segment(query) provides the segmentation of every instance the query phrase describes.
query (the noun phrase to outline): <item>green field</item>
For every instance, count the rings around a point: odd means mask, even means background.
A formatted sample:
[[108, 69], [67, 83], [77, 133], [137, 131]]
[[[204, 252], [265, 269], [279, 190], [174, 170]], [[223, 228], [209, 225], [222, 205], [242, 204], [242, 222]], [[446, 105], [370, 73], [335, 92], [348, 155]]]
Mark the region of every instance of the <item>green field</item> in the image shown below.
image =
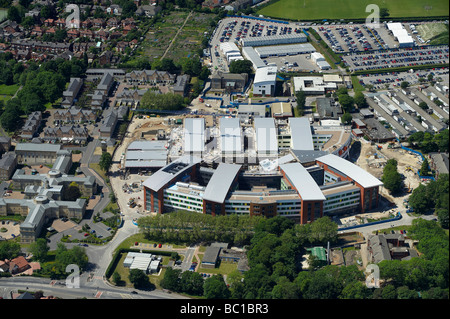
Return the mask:
[[375, 4], [382, 8], [388, 8], [390, 13], [390, 18], [401, 17], [416, 17], [445, 16], [449, 16], [449, 4], [447, 0], [359, 0], [355, 1], [349, 0], [279, 0], [279, 1], [265, 7], [256, 13], [262, 15], [269, 17], [296, 20], [340, 19], [352, 19], [365, 18], [370, 14], [365, 12], [365, 9], [368, 4]]

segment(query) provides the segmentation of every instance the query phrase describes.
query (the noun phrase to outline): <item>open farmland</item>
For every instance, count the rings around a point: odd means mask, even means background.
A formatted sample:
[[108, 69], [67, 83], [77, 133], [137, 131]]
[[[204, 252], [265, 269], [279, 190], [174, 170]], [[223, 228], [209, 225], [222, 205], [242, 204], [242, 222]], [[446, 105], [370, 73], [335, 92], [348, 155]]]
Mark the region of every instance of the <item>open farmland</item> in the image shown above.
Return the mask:
[[276, 18], [282, 18], [296, 20], [311, 20], [334, 19], [357, 19], [365, 18], [369, 15], [365, 11], [366, 6], [370, 4], [375, 4], [382, 8], [384, 7], [389, 9], [391, 18], [400, 17], [416, 17], [447, 16], [449, 13], [449, 5], [447, 0], [398, 0], [394, 1], [378, 0], [360, 0], [356, 1], [348, 0], [279, 0], [279, 1], [265, 7], [256, 13], [266, 16]]

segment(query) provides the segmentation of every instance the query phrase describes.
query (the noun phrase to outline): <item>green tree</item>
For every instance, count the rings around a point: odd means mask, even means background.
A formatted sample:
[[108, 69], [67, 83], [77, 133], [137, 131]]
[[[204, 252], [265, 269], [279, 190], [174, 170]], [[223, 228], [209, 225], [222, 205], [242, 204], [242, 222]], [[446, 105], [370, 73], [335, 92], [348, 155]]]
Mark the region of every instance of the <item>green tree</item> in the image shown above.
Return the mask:
[[111, 154], [107, 152], [103, 152], [100, 159], [99, 164], [100, 168], [105, 172], [107, 172], [110, 168], [112, 164], [112, 158]]
[[339, 104], [340, 104], [344, 112], [350, 112], [352, 109], [354, 104], [354, 100], [350, 95], [346, 94], [339, 94], [338, 97]]
[[429, 168], [429, 164], [427, 158], [423, 158], [425, 159], [423, 161], [419, 172], [421, 176], [429, 176], [430, 173]]
[[231, 62], [229, 68], [230, 73], [238, 73], [236, 74], [244, 73], [251, 74], [252, 72], [252, 62], [248, 60], [235, 60]]
[[428, 103], [421, 101], [423, 102], [420, 102], [418, 106], [422, 109], [425, 110], [427, 110], [429, 108], [427, 104]]
[[390, 16], [389, 9], [384, 7], [382, 7], [381, 9], [380, 7], [380, 11], [379, 13], [381, 18], [386, 18]]
[[160, 283], [162, 288], [177, 292], [178, 291], [180, 290], [180, 278], [181, 270], [177, 269], [174, 269], [170, 267], [165, 269], [167, 270], [166, 271], [163, 278]]
[[396, 194], [400, 193], [403, 188], [403, 181], [401, 176], [397, 169], [397, 161], [393, 159], [389, 159], [391, 160], [388, 160], [383, 170], [383, 175], [381, 179], [383, 183], [385, 188], [389, 190], [392, 194]]
[[405, 81], [402, 81], [400, 85], [402, 89], [405, 89], [409, 87], [409, 82]]
[[227, 287], [224, 280], [222, 275], [215, 275], [205, 280], [204, 285], [204, 294], [203, 294], [206, 299], [229, 299], [231, 295], [230, 291]]
[[129, 279], [135, 288], [143, 288], [147, 287], [150, 283], [148, 276], [141, 270], [139, 269], [131, 269], [129, 273]]
[[196, 272], [186, 271], [181, 274], [180, 283], [180, 288], [181, 286], [183, 292], [193, 295], [201, 296], [203, 293], [204, 278], [198, 273]]
[[354, 96], [354, 101], [358, 108], [363, 108], [368, 106], [366, 99], [363, 93], [361, 92], [356, 92]]
[[346, 125], [347, 125], [351, 124], [352, 120], [352, 115], [349, 113], [347, 112], [343, 114], [341, 118], [341, 122]]
[[426, 187], [425, 185], [421, 184], [415, 189], [414, 190], [409, 198], [409, 203], [411, 207], [413, 207], [414, 211], [420, 214], [423, 214], [429, 211], [431, 207], [432, 203], [430, 199], [427, 194]]
[[30, 245], [29, 249], [32, 254], [33, 254], [33, 258], [41, 262], [46, 261], [48, 255], [49, 247], [45, 238], [37, 238], [35, 242]]
[[69, 185], [65, 190], [64, 192], [64, 196], [65, 200], [70, 201], [75, 201], [82, 196], [79, 186], [76, 182], [72, 181]]
[[120, 274], [116, 271], [115, 271], [112, 276], [112, 280], [113, 282], [116, 286], [120, 284], [121, 284], [122, 280]]
[[14, 241], [1, 241], [0, 244], [0, 260], [8, 259], [12, 259], [18, 256], [20, 252], [21, 247], [20, 244]]

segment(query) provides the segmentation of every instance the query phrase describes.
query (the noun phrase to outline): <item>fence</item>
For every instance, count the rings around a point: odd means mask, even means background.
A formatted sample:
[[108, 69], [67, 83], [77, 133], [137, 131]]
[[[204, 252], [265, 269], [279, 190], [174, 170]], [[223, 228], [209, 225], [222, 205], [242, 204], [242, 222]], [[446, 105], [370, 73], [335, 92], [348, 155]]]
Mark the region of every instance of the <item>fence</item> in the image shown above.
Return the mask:
[[[408, 151], [420, 156], [424, 162], [425, 158], [421, 152], [411, 149], [406, 147], [401, 144], [399, 139], [397, 138], [396, 137], [397, 143], [398, 141], [400, 145], [402, 150]], [[434, 181], [436, 179], [432, 176], [421, 176], [418, 169], [417, 173], [420, 179], [429, 179]], [[431, 170], [430, 166], [428, 166], [428, 169]]]
[[338, 228], [338, 231], [340, 231], [358, 228], [361, 227], [370, 226], [385, 223], [399, 220], [403, 217], [402, 216], [400, 212], [397, 212], [397, 215], [393, 218], [388, 219], [384, 220], [367, 223], [363, 224], [346, 227], [342, 228]]

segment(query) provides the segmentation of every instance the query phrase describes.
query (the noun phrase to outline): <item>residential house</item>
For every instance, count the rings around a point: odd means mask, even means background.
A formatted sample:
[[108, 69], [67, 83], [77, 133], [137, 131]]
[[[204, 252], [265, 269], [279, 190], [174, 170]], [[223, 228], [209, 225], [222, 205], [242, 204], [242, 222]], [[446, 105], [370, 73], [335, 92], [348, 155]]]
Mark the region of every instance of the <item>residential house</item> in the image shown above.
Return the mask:
[[107, 100], [107, 96], [104, 92], [96, 89], [92, 95], [91, 104], [91, 109], [97, 110], [101, 110], [105, 104], [106, 100]]
[[66, 23], [65, 19], [61, 18], [59, 18], [55, 21], [55, 25], [60, 28], [64, 28], [66, 27]]
[[113, 14], [119, 16], [122, 14], [122, 9], [119, 5], [115, 4], [111, 4], [110, 6], [106, 8], [106, 12], [109, 14]]
[[[132, 107], [137, 107], [139, 104], [142, 97], [148, 90], [149, 89], [130, 89], [125, 87], [121, 92], [116, 95], [116, 106], [126, 105]], [[155, 91], [151, 91], [155, 93], [160, 93], [160, 91]]]
[[0, 160], [0, 181], [3, 181], [10, 180], [12, 175], [14, 172], [17, 166], [17, 157], [15, 153], [13, 152], [9, 152], [4, 154]]
[[148, 17], [152, 17], [162, 11], [162, 7], [160, 6], [147, 5], [143, 5], [138, 7], [135, 13], [137, 15], [144, 15]]
[[12, 274], [16, 274], [21, 273], [25, 271], [30, 268], [31, 268], [27, 260], [22, 256], [20, 256], [13, 259], [9, 262], [9, 272]]
[[95, 34], [96, 38], [100, 39], [104, 41], [106, 41], [109, 37], [109, 32], [102, 29], [103, 30], [99, 30], [95, 32]]
[[429, 161], [431, 169], [435, 171], [435, 177], [438, 178], [440, 174], [449, 174], [449, 154], [447, 153], [441, 153], [431, 152], [433, 153], [429, 153], [430, 161]]
[[405, 242], [405, 238], [403, 234], [388, 234], [384, 235], [370, 235], [367, 241], [368, 261], [374, 263], [378, 263], [384, 260], [407, 260], [413, 257], [417, 257], [418, 255], [415, 249]]
[[183, 74], [185, 75], [181, 75], [177, 76], [177, 79], [175, 84], [173, 85], [172, 90], [173, 93], [176, 94], [180, 95], [185, 96], [187, 92], [187, 88], [189, 84], [190, 76], [187, 74]]
[[41, 27], [35, 25], [32, 30], [31, 33], [31, 35], [36, 36], [41, 36], [43, 35], [43, 31]]
[[211, 90], [214, 91], [241, 92], [243, 91], [248, 80], [248, 73], [235, 74], [231, 73], [226, 73], [219, 71], [211, 75]]
[[67, 125], [69, 126], [47, 127], [44, 130], [44, 134], [43, 139], [53, 141], [51, 140], [56, 140], [62, 142], [68, 142], [83, 143], [87, 142], [89, 136], [89, 132], [85, 126]]
[[87, 19], [81, 22], [80, 24], [81, 28], [86, 29], [90, 29], [88, 28], [92, 27], [92, 20], [89, 18], [87, 18]]
[[80, 37], [84, 37], [92, 40], [93, 38], [94, 40], [94, 32], [90, 30], [86, 29], [87, 30], [80, 30]]
[[97, 87], [97, 90], [102, 92], [106, 95], [108, 95], [115, 81], [114, 80], [113, 76], [110, 72], [106, 72], [102, 77]]
[[18, 143], [15, 148], [15, 152], [17, 156], [18, 163], [21, 164], [33, 165], [48, 164], [53, 164], [57, 157], [62, 152], [67, 152], [62, 150], [61, 149], [61, 145], [57, 144], [30, 143], [29, 143]]
[[114, 56], [112, 52], [108, 50], [107, 51], [103, 51], [100, 55], [98, 59], [99, 64], [102, 66], [106, 65], [107, 64], [113, 64]]
[[55, 24], [55, 20], [50, 18], [49, 18], [45, 20], [44, 21], [44, 25], [48, 27], [56, 25]]
[[67, 36], [74, 39], [78, 38], [80, 35], [80, 34], [79, 30], [74, 28], [75, 29], [69, 29], [71, 30], [67, 31]]
[[53, 115], [54, 120], [54, 124], [58, 124], [60, 125], [66, 123], [77, 124], [87, 122], [95, 122], [96, 118], [97, 118], [96, 113], [91, 110], [78, 108], [72, 106], [71, 108], [63, 110], [60, 109], [55, 111]]
[[8, 152], [11, 146], [11, 138], [6, 136], [0, 136], [0, 154], [2, 154], [4, 152]]
[[152, 85], [161, 84], [173, 84], [176, 78], [175, 75], [170, 73], [166, 71], [150, 70], [142, 70], [140, 71], [134, 71], [130, 72], [125, 75], [125, 80], [130, 84], [154, 84]]
[[68, 87], [63, 93], [63, 100], [61, 104], [62, 106], [67, 108], [73, 105], [74, 100], [75, 100], [78, 95], [83, 84], [83, 79], [81, 78], [70, 78], [69, 86]]
[[113, 17], [109, 19], [108, 18], [106, 25], [107, 23], [107, 27], [112, 28], [112, 27], [116, 27], [118, 26], [120, 22], [118, 18]]
[[21, 132], [22, 132], [20, 136], [23, 138], [32, 139], [36, 134], [41, 125], [42, 117], [42, 112], [39, 111], [35, 111], [30, 114], [22, 128]]
[[105, 22], [104, 19], [100, 18], [96, 18], [92, 20], [92, 23], [94, 27], [99, 28], [103, 28], [105, 26]]
[[104, 113], [104, 117], [99, 128], [100, 138], [111, 138], [115, 130], [118, 120], [118, 115], [116, 110], [111, 107], [111, 108], [105, 111]]

